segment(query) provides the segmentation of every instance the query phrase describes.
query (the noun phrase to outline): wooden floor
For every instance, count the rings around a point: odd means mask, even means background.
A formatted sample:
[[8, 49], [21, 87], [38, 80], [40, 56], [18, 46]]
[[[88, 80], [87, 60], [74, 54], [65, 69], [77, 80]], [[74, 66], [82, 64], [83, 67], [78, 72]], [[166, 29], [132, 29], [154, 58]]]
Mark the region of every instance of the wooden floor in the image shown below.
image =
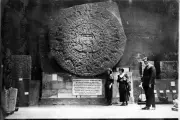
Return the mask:
[[28, 107], [24, 107], [20, 108], [18, 112], [14, 113], [14, 114], [7, 117], [7, 119], [26, 119], [45, 118], [49, 119], [52, 118], [56, 118], [54, 119], [61, 118], [180, 118], [180, 113], [176, 111], [173, 111], [171, 110], [172, 104], [164, 105], [157, 105], [157, 106], [156, 110], [141, 110], [142, 107], [144, 107], [144, 105], [131, 104], [127, 106], [121, 106], [117, 105], [107, 106], [88, 105], [82, 106], [68, 105], [64, 105], [58, 106], [60, 105], [48, 106], [40, 106]]

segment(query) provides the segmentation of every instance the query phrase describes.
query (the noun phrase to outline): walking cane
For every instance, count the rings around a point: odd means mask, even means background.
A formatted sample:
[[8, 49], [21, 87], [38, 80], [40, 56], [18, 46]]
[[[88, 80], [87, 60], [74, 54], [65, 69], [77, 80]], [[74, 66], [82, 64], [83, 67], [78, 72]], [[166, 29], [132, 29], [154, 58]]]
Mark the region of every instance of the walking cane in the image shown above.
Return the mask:
[[[142, 86], [141, 88], [141, 102], [142, 100]], [[141, 103], [140, 105], [141, 110], [142, 108]]]
[[[141, 101], [142, 103], [142, 88], [143, 90], [142, 85], [139, 85], [139, 86], [141, 90], [141, 94], [140, 92], [141, 97]], [[138, 104], [140, 104], [140, 108], [142, 109], [141, 103]]]

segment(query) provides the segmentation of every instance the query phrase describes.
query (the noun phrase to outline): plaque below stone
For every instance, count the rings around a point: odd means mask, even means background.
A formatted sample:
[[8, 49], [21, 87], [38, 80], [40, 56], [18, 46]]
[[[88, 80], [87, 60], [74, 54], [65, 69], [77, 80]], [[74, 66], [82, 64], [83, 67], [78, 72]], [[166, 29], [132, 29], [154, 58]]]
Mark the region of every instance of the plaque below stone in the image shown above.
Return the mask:
[[91, 96], [96, 95], [102, 95], [102, 79], [73, 79], [73, 90], [72, 88], [73, 95], [87, 95]]

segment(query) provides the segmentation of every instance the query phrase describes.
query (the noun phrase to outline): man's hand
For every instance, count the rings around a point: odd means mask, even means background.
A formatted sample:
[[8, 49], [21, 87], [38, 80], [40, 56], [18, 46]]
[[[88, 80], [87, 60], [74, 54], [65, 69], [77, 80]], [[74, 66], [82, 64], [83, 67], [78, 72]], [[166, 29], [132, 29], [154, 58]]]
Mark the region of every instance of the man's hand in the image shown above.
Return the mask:
[[109, 88], [111, 88], [112, 84], [111, 85], [110, 83]]
[[151, 88], [151, 84], [149, 84], [149, 88]]
[[142, 88], [142, 81], [139, 86], [140, 87]]

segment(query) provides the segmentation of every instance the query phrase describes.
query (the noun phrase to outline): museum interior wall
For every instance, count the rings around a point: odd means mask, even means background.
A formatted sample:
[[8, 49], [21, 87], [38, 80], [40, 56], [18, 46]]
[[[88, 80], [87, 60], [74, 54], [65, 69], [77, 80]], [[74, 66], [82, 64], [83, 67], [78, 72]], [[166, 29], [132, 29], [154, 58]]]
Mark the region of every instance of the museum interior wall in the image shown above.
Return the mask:
[[[1, 17], [1, 42], [0, 46], [1, 50], [1, 61], [3, 64], [3, 68], [1, 68], [1, 77], [3, 73], [3, 76], [0, 80], [4, 80], [3, 85], [6, 85], [6, 87], [15, 86], [22, 90], [18, 92], [18, 103], [20, 106], [37, 105], [38, 103], [45, 104], [104, 104], [104, 89], [106, 70], [109, 67], [115, 70], [116, 67], [127, 68], [132, 74], [133, 92], [134, 102], [137, 102], [140, 91], [138, 87], [140, 81], [139, 64], [138, 60], [144, 56], [148, 56], [157, 69], [157, 94], [161, 96], [167, 90], [177, 90], [178, 70], [178, 41], [179, 37], [178, 32], [178, 1], [174, 0], [162, 0], [150, 2], [150, 0], [137, 0], [121, 1], [115, 0], [111, 1], [101, 0], [2, 0]], [[73, 79], [101, 79], [102, 89], [102, 94], [92, 95], [72, 95]], [[117, 86], [114, 86], [114, 92], [113, 97], [117, 99]], [[176, 83], [175, 88], [172, 88], [171, 83], [172, 81]], [[169, 94], [172, 100], [173, 95]], [[99, 16], [98, 12], [103, 14]], [[88, 16], [90, 12], [92, 16]], [[4, 89], [2, 85], [0, 89]]]

